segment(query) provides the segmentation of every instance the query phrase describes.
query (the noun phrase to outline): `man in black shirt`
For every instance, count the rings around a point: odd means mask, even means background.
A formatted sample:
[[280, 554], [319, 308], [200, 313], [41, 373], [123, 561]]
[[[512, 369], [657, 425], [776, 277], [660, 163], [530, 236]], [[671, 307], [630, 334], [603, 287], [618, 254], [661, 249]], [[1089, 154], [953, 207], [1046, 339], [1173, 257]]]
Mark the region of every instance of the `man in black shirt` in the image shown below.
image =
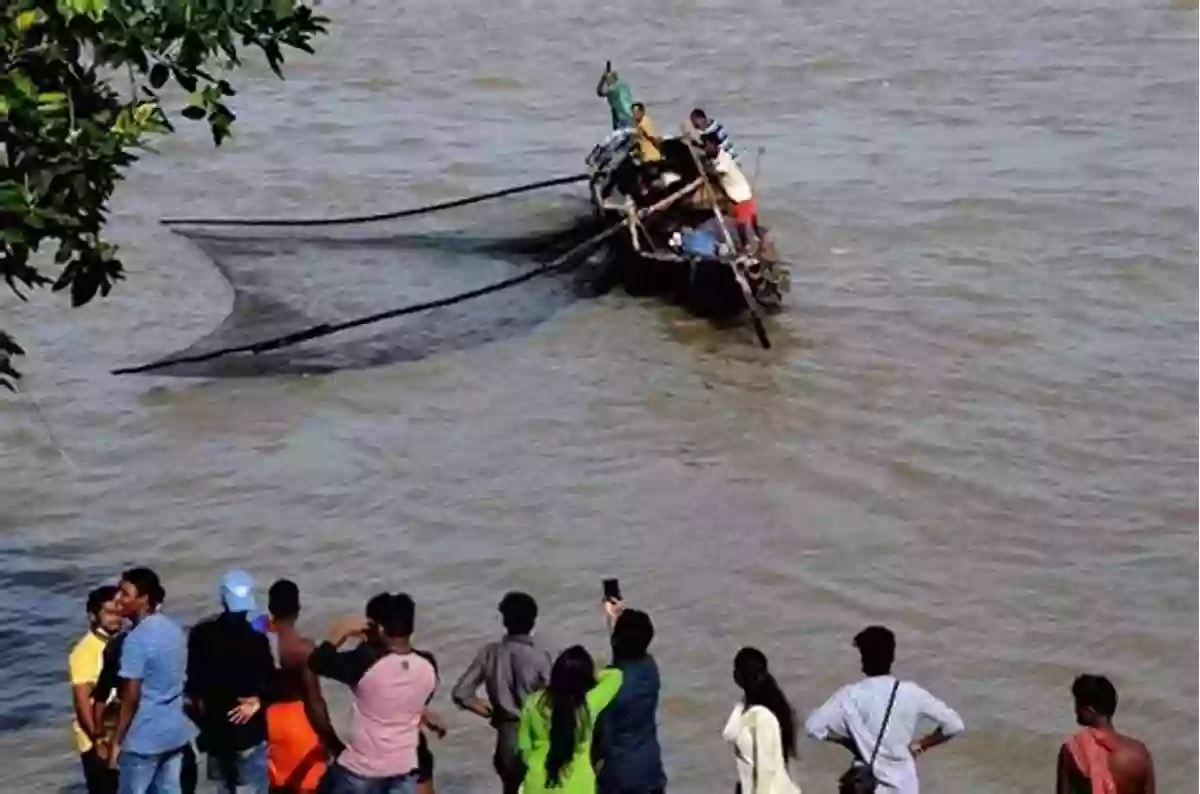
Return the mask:
[[224, 612], [198, 624], [189, 633], [187, 675], [184, 692], [189, 714], [200, 729], [198, 748], [209, 755], [208, 778], [216, 784], [218, 792], [268, 794], [268, 785], [266, 708], [275, 677], [274, 658], [267, 637], [251, 624], [251, 613], [256, 610], [252, 578], [245, 571], [230, 571], [222, 577], [220, 589]]

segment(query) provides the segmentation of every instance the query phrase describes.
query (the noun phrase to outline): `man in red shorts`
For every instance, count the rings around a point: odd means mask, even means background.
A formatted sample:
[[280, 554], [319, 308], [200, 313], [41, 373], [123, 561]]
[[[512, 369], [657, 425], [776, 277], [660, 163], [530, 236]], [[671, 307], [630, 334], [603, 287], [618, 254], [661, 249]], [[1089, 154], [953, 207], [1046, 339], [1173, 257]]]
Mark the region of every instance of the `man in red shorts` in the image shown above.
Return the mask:
[[750, 248], [750, 233], [752, 232], [761, 243], [762, 234], [758, 225], [756, 201], [749, 183], [739, 166], [727, 150], [723, 148], [719, 136], [715, 134], [706, 134], [702, 139], [704, 151], [719, 182], [722, 189], [733, 205], [733, 218], [736, 225], [743, 250]]

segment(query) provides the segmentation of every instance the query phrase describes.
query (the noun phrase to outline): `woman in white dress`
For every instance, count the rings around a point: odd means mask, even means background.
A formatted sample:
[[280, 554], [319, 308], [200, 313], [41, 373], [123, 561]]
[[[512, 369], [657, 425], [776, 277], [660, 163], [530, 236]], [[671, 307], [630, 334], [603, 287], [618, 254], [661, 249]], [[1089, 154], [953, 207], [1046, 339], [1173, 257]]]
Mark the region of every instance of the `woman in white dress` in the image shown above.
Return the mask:
[[793, 710], [768, 669], [767, 658], [755, 648], [742, 648], [734, 658], [734, 681], [743, 690], [743, 699], [735, 707], [723, 731], [724, 738], [733, 745], [739, 775], [738, 794], [800, 794], [800, 789], [789, 777], [787, 765], [795, 756], [795, 720]]

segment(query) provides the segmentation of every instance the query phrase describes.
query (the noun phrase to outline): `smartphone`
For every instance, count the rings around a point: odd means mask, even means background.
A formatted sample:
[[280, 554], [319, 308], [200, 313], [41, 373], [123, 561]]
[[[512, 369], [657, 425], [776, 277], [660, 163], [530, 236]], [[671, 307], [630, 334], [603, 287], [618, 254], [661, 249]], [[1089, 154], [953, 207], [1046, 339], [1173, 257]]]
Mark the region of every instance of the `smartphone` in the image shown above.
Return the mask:
[[603, 587], [604, 599], [607, 601], [622, 601], [618, 578], [613, 578], [603, 580]]

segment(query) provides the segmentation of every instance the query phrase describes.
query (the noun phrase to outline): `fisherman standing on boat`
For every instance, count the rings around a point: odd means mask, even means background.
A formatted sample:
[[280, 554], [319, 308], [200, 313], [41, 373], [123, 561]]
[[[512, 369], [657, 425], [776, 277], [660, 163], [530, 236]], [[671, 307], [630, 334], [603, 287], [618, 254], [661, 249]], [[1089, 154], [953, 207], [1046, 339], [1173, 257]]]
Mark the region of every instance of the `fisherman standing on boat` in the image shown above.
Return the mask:
[[632, 105], [633, 118], [636, 124], [636, 135], [639, 159], [644, 163], [657, 162], [663, 158], [660, 149], [662, 140], [655, 125], [646, 112], [645, 104], [637, 102]]
[[615, 131], [635, 127], [632, 92], [630, 86], [624, 81], [612, 67], [609, 60], [597, 86], [596, 91], [597, 96], [606, 99], [610, 107], [612, 118], [612, 126]]
[[751, 243], [750, 234], [752, 230], [761, 245], [763, 234], [758, 224], [756, 202], [748, 180], [718, 135], [714, 133], [707, 133], [702, 139], [704, 152], [721, 188], [733, 205], [732, 215], [736, 225], [742, 249], [749, 250]]
[[720, 147], [729, 153], [734, 160], [739, 160], [739, 154], [733, 145], [723, 125], [715, 119], [710, 118], [704, 109], [696, 108], [690, 113], [689, 122], [684, 124], [684, 131], [687, 137], [698, 145], [702, 145], [704, 136], [713, 135], [718, 139]]

